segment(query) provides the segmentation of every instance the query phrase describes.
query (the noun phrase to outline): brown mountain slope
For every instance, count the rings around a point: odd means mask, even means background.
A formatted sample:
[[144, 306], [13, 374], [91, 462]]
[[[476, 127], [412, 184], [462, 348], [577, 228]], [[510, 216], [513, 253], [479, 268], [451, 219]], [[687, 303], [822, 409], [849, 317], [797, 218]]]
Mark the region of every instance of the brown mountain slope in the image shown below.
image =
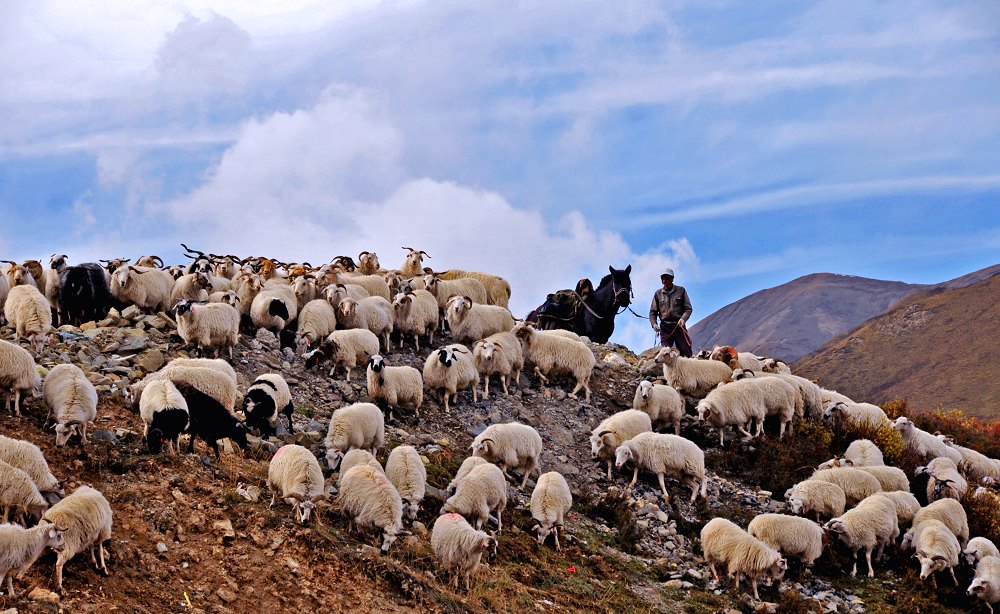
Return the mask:
[[969, 414], [987, 418], [1000, 418], [1000, 391], [991, 344], [1000, 334], [1000, 275], [963, 288], [947, 289], [938, 288], [912, 295], [853, 331], [829, 342], [816, 352], [805, 357], [792, 366], [795, 372], [857, 399], [876, 403], [896, 398], [907, 398], [910, 407], [919, 409], [959, 407]]

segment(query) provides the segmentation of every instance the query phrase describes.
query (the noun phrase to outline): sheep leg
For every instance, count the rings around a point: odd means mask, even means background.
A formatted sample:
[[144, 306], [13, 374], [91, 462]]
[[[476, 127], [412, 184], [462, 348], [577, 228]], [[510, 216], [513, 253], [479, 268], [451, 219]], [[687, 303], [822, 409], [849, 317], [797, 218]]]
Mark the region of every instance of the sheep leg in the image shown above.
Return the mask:
[[710, 561], [708, 563], [709, 565], [713, 580], [717, 582], [719, 581], [719, 578], [714, 562]]
[[[473, 397], [474, 403], [479, 401], [478, 400], [478, 387], [474, 385], [472, 387]], [[457, 401], [457, 392], [456, 394], [456, 403]]]
[[868, 576], [873, 577], [875, 576], [873, 568], [871, 559], [872, 549], [868, 548], [870, 549], [866, 549], [866, 558], [868, 566], [869, 571]]
[[779, 434], [779, 439], [782, 439], [784, 435], [785, 431], [786, 423], [782, 421], [781, 423], [780, 421]]
[[288, 420], [289, 433], [293, 433], [294, 429], [292, 419], [294, 412], [294, 408], [291, 399], [284, 409], [284, 412]]
[[509, 391], [507, 381], [507, 376], [502, 374], [500, 376], [501, 383], [504, 391], [505, 396], [509, 395]]
[[346, 382], [350, 383], [351, 379], [351, 367], [347, 365], [346, 370]]
[[788, 431], [789, 435], [793, 435], [794, 433], [794, 424], [792, 420], [789, 420], [787, 424], [788, 424]]
[[[8, 571], [6, 575], [7, 586], [8, 588], [8, 593], [11, 598], [15, 596], [13, 585], [13, 571]], [[0, 584], [0, 588], [2, 588], [2, 584]]]
[[63, 568], [69, 557], [65, 556], [68, 550], [64, 549], [58, 556], [55, 566], [54, 575], [54, 582], [57, 590], [62, 591], [62, 576]]
[[738, 430], [749, 438], [753, 438], [754, 436], [752, 433], [745, 429], [746, 425], [738, 425]]
[[496, 511], [496, 517], [498, 529], [497, 532], [498, 534], [502, 533], [502, 521], [501, 514], [502, 510], [498, 508]]
[[584, 387], [582, 383], [578, 380], [577, 382], [571, 393], [568, 395], [574, 398], [578, 398], [577, 397], [576, 393]]
[[637, 481], [637, 477], [639, 472], [639, 470], [637, 466], [634, 467], [634, 472], [633, 477], [629, 485], [630, 488], [634, 487]]
[[719, 428], [719, 434], [720, 448], [724, 447], [724, 428]]
[[697, 480], [689, 476], [685, 481], [692, 489], [692, 495], [690, 501], [692, 504], [696, 501], [698, 494], [699, 490], [699, 486]]
[[328, 377], [332, 378], [334, 376], [336, 369], [336, 365], [334, 365], [331, 369], [329, 373], [328, 372]]
[[21, 393], [19, 389], [15, 389], [14, 392], [14, 412], [15, 416], [20, 417], [20, 403]]
[[87, 433], [87, 425], [85, 422], [81, 427], [81, 443], [84, 447], [88, 444]]
[[608, 480], [612, 480], [612, 476], [611, 472], [612, 464], [610, 460], [608, 460], [607, 463], [607, 476]]
[[561, 551], [561, 548], [558, 537], [558, 526], [553, 528], [553, 532], [556, 549], [557, 551]]
[[486, 375], [484, 379], [484, 387], [483, 398], [486, 399], [489, 397], [489, 388], [490, 376]]
[[856, 575], [857, 562], [858, 554], [858, 550], [854, 550], [853, 552], [853, 556], [852, 560], [853, 564], [852, 566], [851, 577], [855, 577]]
[[678, 418], [674, 421], [674, 425], [675, 435], [680, 436], [681, 434], [681, 420], [682, 419]]
[[544, 375], [537, 365], [534, 369], [534, 371], [539, 378], [543, 388], [550, 380]]
[[520, 489], [523, 490], [526, 486], [529, 477], [534, 470], [537, 465], [537, 459], [532, 459], [531, 463], [524, 472], [523, 477], [522, 483]]
[[450, 393], [446, 390], [444, 392], [444, 404], [446, 413], [450, 413], [449, 402]]
[[664, 478], [664, 473], [658, 473], [657, 475], [659, 483], [660, 488], [663, 493], [663, 500], [669, 502], [669, 495], [665, 487]]

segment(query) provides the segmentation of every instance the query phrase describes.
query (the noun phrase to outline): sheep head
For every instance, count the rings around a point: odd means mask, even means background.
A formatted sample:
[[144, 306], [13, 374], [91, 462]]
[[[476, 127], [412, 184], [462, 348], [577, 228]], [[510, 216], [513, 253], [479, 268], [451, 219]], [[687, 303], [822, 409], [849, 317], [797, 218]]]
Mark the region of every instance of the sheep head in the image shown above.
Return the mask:
[[675, 348], [661, 348], [656, 355], [654, 359], [656, 362], [671, 366], [676, 363], [677, 359], [680, 358], [680, 352]]
[[438, 358], [439, 362], [447, 368], [450, 368], [454, 362], [455, 358], [454, 353], [454, 349], [446, 347], [438, 350]]
[[627, 462], [632, 461], [634, 457], [633, 452], [628, 445], [623, 444], [617, 448], [615, 464], [616, 468], [622, 468]]
[[718, 408], [706, 399], [701, 400], [697, 405], [698, 419], [701, 421], [705, 421], [714, 414], [718, 414]]
[[948, 566], [948, 560], [943, 555], [928, 555], [927, 553], [918, 551], [915, 555], [921, 563], [920, 579], [925, 579], [935, 572], [944, 571]]
[[50, 268], [55, 270], [60, 271], [67, 266], [67, 262], [68, 256], [64, 254], [53, 254], [50, 259]]
[[490, 438], [484, 438], [478, 442], [474, 442], [471, 447], [473, 455], [485, 458], [491, 458], [493, 446], [495, 444], [494, 440]]
[[992, 583], [988, 578], [980, 577], [975, 577], [967, 590], [967, 594], [971, 596], [976, 596], [984, 594], [991, 590]]
[[384, 367], [384, 358], [380, 355], [376, 354], [369, 358], [368, 365], [372, 371], [376, 372], [380, 372]]
[[614, 431], [608, 430], [604, 430], [600, 432], [592, 434], [590, 438], [591, 446], [591, 454], [593, 459], [597, 459], [606, 448], [610, 448], [610, 442], [608, 439], [609, 436], [614, 434]]
[[56, 433], [56, 446], [60, 447], [66, 444], [71, 437], [75, 435], [82, 435], [81, 426], [79, 423], [73, 422], [66, 424], [58, 424], [54, 425], [53, 429]]

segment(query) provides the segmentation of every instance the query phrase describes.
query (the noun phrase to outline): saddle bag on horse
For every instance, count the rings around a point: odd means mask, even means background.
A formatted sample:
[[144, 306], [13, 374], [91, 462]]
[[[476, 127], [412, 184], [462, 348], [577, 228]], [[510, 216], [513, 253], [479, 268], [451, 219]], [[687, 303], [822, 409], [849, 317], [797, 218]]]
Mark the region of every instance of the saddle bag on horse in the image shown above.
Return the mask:
[[573, 322], [578, 311], [582, 306], [582, 300], [593, 291], [593, 286], [589, 279], [584, 278], [577, 283], [576, 290], [564, 289], [547, 295], [545, 302], [529, 315], [528, 320], [534, 322], [542, 329], [560, 329], [574, 330]]

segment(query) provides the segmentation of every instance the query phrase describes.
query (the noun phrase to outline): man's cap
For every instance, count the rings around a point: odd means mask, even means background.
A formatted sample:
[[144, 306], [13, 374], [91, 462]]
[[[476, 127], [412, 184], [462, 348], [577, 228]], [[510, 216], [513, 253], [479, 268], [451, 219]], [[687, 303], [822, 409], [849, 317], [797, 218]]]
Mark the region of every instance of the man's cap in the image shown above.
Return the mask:
[[661, 272], [661, 277], [665, 276], [674, 277], [674, 272], [672, 268], [666, 268]]

